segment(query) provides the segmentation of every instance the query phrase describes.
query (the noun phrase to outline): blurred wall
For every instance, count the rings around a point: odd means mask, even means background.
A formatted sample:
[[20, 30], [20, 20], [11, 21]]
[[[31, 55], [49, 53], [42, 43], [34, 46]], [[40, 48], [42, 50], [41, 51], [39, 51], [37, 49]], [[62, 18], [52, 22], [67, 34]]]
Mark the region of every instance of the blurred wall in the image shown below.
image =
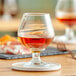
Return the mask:
[[[53, 21], [52, 22], [57, 24], [57, 21], [54, 21], [53, 18], [55, 18], [55, 8], [57, 3], [57, 0], [17, 0], [18, 3], [18, 7], [19, 7], [18, 13], [16, 17], [18, 17], [18, 18], [13, 18], [13, 20], [10, 19], [9, 20], [4, 20], [2, 19], [2, 16], [0, 16], [0, 28], [2, 28], [0, 29], [0, 37], [6, 34], [9, 34], [9, 35], [15, 36], [18, 35], [16, 33], [18, 29], [18, 26], [20, 22], [20, 20], [23, 14], [23, 13], [26, 13], [26, 12], [40, 12], [40, 13], [50, 13]], [[56, 28], [58, 28], [58, 26], [55, 26]], [[1, 0], [0, 1], [1, 2]], [[1, 3], [0, 4], [1, 5]], [[55, 24], [54, 24], [55, 25]], [[58, 24], [59, 25], [59, 24]], [[11, 26], [11, 27], [10, 27]], [[60, 26], [59, 26], [60, 27]], [[61, 28], [60, 29], [61, 29]]]
[[55, 17], [54, 13], [55, 15], [54, 11], [55, 13], [55, 9], [57, 1], [58, 0], [17, 0], [19, 1], [18, 4], [19, 2], [20, 12], [21, 14], [19, 15], [21, 15], [26, 12], [45, 12], [50, 13], [52, 17]]

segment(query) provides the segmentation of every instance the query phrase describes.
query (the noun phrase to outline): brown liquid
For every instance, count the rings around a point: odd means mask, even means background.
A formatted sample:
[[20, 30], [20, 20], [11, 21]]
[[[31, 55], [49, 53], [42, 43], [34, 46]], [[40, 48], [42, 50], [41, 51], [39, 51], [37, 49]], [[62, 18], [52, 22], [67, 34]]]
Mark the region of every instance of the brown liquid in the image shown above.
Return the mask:
[[67, 24], [68, 26], [72, 26], [76, 24], [76, 18], [56, 18], [61, 22]]
[[19, 37], [20, 40], [23, 45], [30, 48], [38, 48], [42, 49], [45, 48], [52, 42], [53, 38], [31, 38]]

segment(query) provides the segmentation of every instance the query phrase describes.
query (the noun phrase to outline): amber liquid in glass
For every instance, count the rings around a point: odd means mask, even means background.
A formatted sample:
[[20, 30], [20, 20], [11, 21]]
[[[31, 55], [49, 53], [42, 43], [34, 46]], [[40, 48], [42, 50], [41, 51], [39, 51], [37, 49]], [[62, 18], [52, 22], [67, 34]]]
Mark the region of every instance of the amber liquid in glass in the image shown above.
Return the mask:
[[76, 18], [56, 18], [61, 22], [67, 24], [68, 26], [72, 26], [76, 24]]
[[23, 45], [30, 48], [40, 48], [41, 49], [45, 48], [52, 42], [53, 38], [29, 38], [23, 37], [19, 37], [20, 40]]
[[70, 27], [75, 25], [76, 23], [76, 14], [72, 12], [65, 12], [57, 11], [56, 16], [57, 19], [61, 22], [65, 24]]

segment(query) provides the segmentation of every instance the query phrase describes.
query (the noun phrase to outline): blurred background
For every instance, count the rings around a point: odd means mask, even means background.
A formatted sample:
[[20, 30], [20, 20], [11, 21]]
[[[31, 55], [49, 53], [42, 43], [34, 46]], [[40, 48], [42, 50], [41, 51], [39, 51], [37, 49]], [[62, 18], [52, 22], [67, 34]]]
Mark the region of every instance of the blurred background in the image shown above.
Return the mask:
[[[52, 23], [54, 27], [56, 34], [56, 35], [60, 34], [59, 35], [65, 31], [63, 30], [67, 27], [63, 25], [65, 24], [63, 24], [56, 20], [55, 15], [55, 8], [58, 0], [0, 0], [0, 37], [6, 34], [12, 35], [13, 36], [17, 36], [17, 32], [20, 21], [23, 14], [24, 13], [31, 12], [29, 13], [34, 12], [35, 12], [39, 13], [37, 12], [42, 13], [50, 13], [51, 17]], [[60, 32], [61, 31], [63, 32]]]

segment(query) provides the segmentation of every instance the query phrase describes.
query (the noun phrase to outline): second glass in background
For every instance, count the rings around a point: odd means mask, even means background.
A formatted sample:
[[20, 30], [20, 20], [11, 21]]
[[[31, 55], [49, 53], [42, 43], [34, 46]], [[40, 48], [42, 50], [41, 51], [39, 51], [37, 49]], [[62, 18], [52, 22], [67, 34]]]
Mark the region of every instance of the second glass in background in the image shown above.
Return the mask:
[[[54, 41], [57, 42], [55, 41], [59, 42], [70, 43], [76, 43], [76, 38], [74, 34], [73, 27], [76, 26], [76, 0], [58, 0], [58, 2], [55, 10], [56, 16], [57, 19], [68, 27], [66, 28], [65, 32], [65, 35], [61, 36], [56, 36]], [[62, 26], [62, 25], [61, 24], [61, 26]]]

